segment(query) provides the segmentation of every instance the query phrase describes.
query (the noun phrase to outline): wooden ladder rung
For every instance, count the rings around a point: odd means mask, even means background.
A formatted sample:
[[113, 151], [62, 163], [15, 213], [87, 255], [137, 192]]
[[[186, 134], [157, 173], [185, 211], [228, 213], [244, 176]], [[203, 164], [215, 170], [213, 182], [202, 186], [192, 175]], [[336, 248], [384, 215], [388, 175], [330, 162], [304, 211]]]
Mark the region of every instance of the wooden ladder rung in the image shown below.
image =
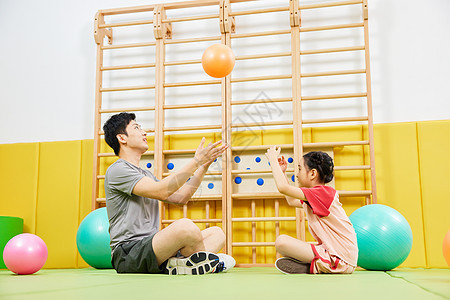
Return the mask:
[[364, 27], [364, 23], [354, 23], [350, 24], [332, 25], [325, 26], [309, 27], [300, 27], [300, 32], [322, 31], [326, 30], [345, 29], [353, 28]]
[[290, 52], [282, 52], [278, 53], [261, 54], [251, 55], [236, 56], [235, 59], [236, 60], [242, 60], [255, 59], [268, 58], [279, 57], [290, 56], [293, 54]]
[[113, 157], [116, 155], [113, 153], [98, 153], [97, 156], [100, 157]]
[[275, 242], [233, 242], [232, 245], [234, 247], [251, 247], [268, 246], [275, 246]]
[[182, 149], [178, 150], [163, 150], [163, 154], [168, 154], [166, 155], [175, 154], [188, 154], [195, 153], [196, 151], [196, 149]]
[[151, 107], [143, 107], [129, 108], [125, 108], [107, 109], [101, 109], [100, 108], [99, 113], [109, 113], [126, 112], [145, 111], [151, 111], [155, 110], [155, 107], [153, 106], [149, 106]]
[[210, 194], [212, 195], [205, 194], [207, 195], [204, 194], [200, 195], [194, 195], [191, 197], [191, 201], [207, 201], [211, 200], [215, 201], [222, 200], [222, 195], [220, 194]]
[[310, 124], [325, 123], [344, 122], [364, 121], [368, 121], [368, 117], [364, 116], [366, 117], [356, 117], [338, 118], [318, 119], [314, 119], [304, 120], [300, 123], [304, 124]]
[[305, 148], [320, 148], [337, 147], [350, 146], [365, 145], [369, 145], [369, 141], [346, 141], [342, 142], [328, 142], [308, 143], [304, 143], [303, 146]]
[[322, 8], [339, 6], [348, 5], [358, 4], [362, 4], [364, 2], [361, 0], [352, 0], [348, 1], [333, 2], [316, 4], [304, 5], [300, 5], [299, 8], [301, 10], [309, 9]]
[[194, 126], [176, 127], [169, 127], [163, 128], [163, 131], [181, 131], [200, 130], [217, 129], [221, 129], [222, 127], [222, 125], [205, 125], [201, 126]]
[[303, 101], [316, 100], [335, 99], [348, 98], [352, 98], [367, 97], [367, 93], [351, 93], [347, 94], [339, 94], [327, 95], [309, 96], [305, 96], [301, 97], [302, 102]]
[[155, 46], [156, 44], [156, 42], [145, 42], [143, 43], [135, 43], [127, 44], [109, 45], [105, 45], [101, 47], [102, 50], [121, 49], [127, 48], [144, 47]]
[[300, 55], [306, 55], [319, 54], [330, 53], [341, 52], [352, 51], [365, 50], [365, 47], [363, 46], [354, 46], [352, 47], [331, 48], [326, 49], [308, 50], [304, 50], [300, 51]]
[[283, 98], [279, 98], [261, 99], [247, 100], [231, 101], [231, 105], [246, 105], [250, 104], [269, 103], [287, 102], [291, 102], [292, 101], [292, 97], [285, 97]]
[[278, 12], [289, 11], [289, 7], [279, 7], [275, 8], [257, 9], [253, 10], [239, 11], [230, 12], [229, 16], [239, 16], [253, 14], [267, 13]]
[[140, 64], [128, 65], [112, 66], [102, 67], [101, 70], [103, 71], [120, 70], [131, 69], [144, 68], [148, 68], [155, 67], [156, 64], [154, 63], [149, 63], [145, 64]]
[[[232, 170], [231, 173], [236, 175], [237, 174], [263, 174], [272, 173], [272, 171], [270, 170]], [[292, 172], [293, 170], [294, 169], [289, 169], [285, 171], [288, 172]]]
[[231, 39], [240, 38], [256, 37], [265, 36], [275, 35], [284, 34], [290, 34], [291, 32], [291, 30], [279, 30], [277, 31], [270, 31], [262, 32], [250, 33], [234, 34], [230, 35]]
[[164, 66], [170, 66], [179, 65], [194, 64], [201, 63], [201, 60], [199, 59], [195, 60], [190, 60], [176, 61], [164, 62]]
[[211, 107], [215, 107], [222, 106], [222, 103], [220, 102], [213, 102], [209, 103], [200, 103], [194, 104], [176, 105], [164, 105], [163, 109], [176, 109], [193, 108], [198, 108]]
[[357, 196], [368, 196], [372, 194], [372, 191], [370, 190], [351, 191], [346, 191], [340, 190], [338, 192], [340, 196], [348, 197]]
[[101, 203], [105, 203], [106, 202], [106, 198], [96, 198], [96, 202]]
[[131, 26], [144, 25], [153, 24], [153, 20], [141, 20], [143, 21], [138, 21], [122, 22], [103, 24], [99, 24], [98, 28], [111, 28], [116, 27]]
[[362, 165], [358, 166], [335, 166], [334, 169], [335, 171], [352, 170], [369, 170], [372, 168], [368, 165]]
[[189, 21], [203, 20], [210, 19], [219, 18], [219, 15], [217, 14], [212, 14], [208, 15], [204, 15], [188, 17], [173, 18], [169, 18], [162, 20], [162, 23], [171, 23]]
[[284, 125], [291, 125], [294, 123], [291, 121], [274, 121], [272, 122], [253, 123], [239, 123], [231, 124], [231, 128], [252, 127], [273, 126]]
[[259, 76], [243, 78], [232, 78], [231, 81], [232, 83], [241, 82], [257, 81], [268, 80], [288, 79], [289, 79], [293, 78], [292, 77], [291, 73], [286, 75], [277, 75], [263, 76]]
[[284, 195], [283, 195], [279, 193], [258, 193], [246, 194], [242, 193], [244, 194], [232, 194], [232, 198], [235, 199], [247, 200], [256, 199], [283, 199], [285, 198]]
[[316, 77], [327, 76], [334, 76], [347, 75], [362, 74], [366, 72], [366, 70], [364, 69], [360, 69], [356, 70], [352, 70], [336, 71], [323, 72], [305, 73], [301, 74], [301, 77], [304, 78]]
[[210, 37], [200, 38], [182, 39], [164, 40], [164, 43], [167, 44], [171, 44], [188, 43], [199, 42], [210, 41], [214, 41], [221, 40], [221, 36], [212, 36]]
[[[266, 150], [272, 146], [273, 145], [259, 145], [255, 146], [235, 146], [230, 149], [233, 151], [239, 152], [248, 151], [255, 151]], [[281, 144], [277, 146], [279, 146], [283, 149], [291, 149], [293, 148], [293, 144]]]
[[166, 83], [165, 82], [164, 87], [178, 87], [189, 86], [206, 85], [217, 84], [221, 84], [222, 80], [209, 80], [207, 81], [200, 81], [188, 82], [170, 83]]
[[123, 91], [139, 90], [150, 89], [154, 89], [155, 87], [155, 85], [143, 85], [141, 86], [133, 86], [121, 87], [103, 88], [100, 89], [100, 92], [106, 92]]
[[246, 217], [238, 218], [232, 218], [232, 221], [235, 222], [270, 222], [289, 221], [295, 221], [296, 219], [295, 215], [294, 217], [252, 217], [244, 218]]

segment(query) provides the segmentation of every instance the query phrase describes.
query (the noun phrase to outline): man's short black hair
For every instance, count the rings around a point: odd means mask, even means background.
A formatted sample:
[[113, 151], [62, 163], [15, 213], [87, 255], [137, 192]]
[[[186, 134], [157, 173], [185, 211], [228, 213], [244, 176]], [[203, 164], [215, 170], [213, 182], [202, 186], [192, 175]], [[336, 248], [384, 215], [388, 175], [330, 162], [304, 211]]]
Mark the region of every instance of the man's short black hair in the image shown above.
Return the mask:
[[119, 156], [120, 146], [117, 138], [117, 134], [123, 134], [127, 135], [126, 128], [131, 121], [136, 119], [135, 113], [129, 113], [123, 112], [112, 116], [104, 123], [103, 129], [105, 136], [105, 140], [108, 145], [113, 149], [115, 154]]

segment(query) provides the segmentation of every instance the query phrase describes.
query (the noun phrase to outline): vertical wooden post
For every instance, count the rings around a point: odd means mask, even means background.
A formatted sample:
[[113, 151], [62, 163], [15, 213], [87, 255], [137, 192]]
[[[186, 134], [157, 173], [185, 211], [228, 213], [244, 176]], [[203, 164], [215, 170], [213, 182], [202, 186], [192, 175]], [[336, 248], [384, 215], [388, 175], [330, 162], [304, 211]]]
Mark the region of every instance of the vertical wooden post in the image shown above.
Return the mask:
[[[252, 228], [252, 242], [256, 242], [256, 222], [252, 222], [251, 224]], [[251, 215], [252, 217], [256, 217], [256, 204], [254, 199], [252, 200], [251, 201]], [[252, 247], [252, 263], [255, 264], [256, 264], [256, 247]]]
[[[222, 183], [226, 188], [222, 196], [222, 222], [225, 234], [226, 234], [226, 253], [232, 255], [232, 242], [233, 238], [232, 229], [232, 209], [233, 205], [232, 192], [232, 151], [231, 147], [232, 135], [232, 129], [231, 125], [232, 121], [231, 92], [231, 74], [222, 79], [222, 140], [230, 146], [222, 157], [223, 164]], [[230, 34], [232, 31], [229, 14], [230, 6], [230, 0], [221, 0], [219, 4], [219, 18], [220, 20], [219, 24], [221, 32], [221, 43], [231, 47], [231, 39]]]
[[[153, 11], [154, 15], [153, 19], [154, 33], [156, 41], [155, 68], [155, 134], [154, 138], [155, 144], [154, 155], [155, 175], [159, 180], [163, 180], [163, 174], [164, 170], [163, 166], [164, 158], [163, 152], [164, 148], [164, 111], [165, 93], [164, 89], [165, 73], [164, 60], [165, 62], [165, 46], [164, 41], [166, 24], [162, 24], [162, 19], [165, 17], [164, 10], [162, 5], [156, 5]], [[162, 228], [162, 219], [166, 216], [161, 214], [164, 210], [162, 209], [163, 203], [159, 201], [160, 215], [160, 228]]]
[[377, 202], [376, 174], [375, 169], [374, 137], [373, 126], [372, 98], [371, 87], [370, 61], [369, 44], [368, 17], [368, 5], [367, 0], [363, 0], [363, 4], [364, 32], [364, 38], [365, 58], [366, 80], [367, 99], [368, 119], [369, 150], [370, 152], [370, 169], [371, 181], [372, 199], [372, 203], [376, 204]]
[[99, 175], [100, 163], [100, 159], [98, 155], [100, 151], [101, 137], [100, 139], [101, 123], [101, 118], [100, 111], [102, 104], [102, 94], [101, 92], [103, 76], [102, 72], [103, 60], [103, 52], [102, 48], [104, 44], [104, 37], [108, 36], [110, 45], [112, 42], [112, 31], [99, 28], [99, 25], [104, 24], [104, 17], [101, 13], [97, 12], [95, 17], [94, 28], [94, 38], [97, 45], [96, 64], [96, 75], [95, 98], [94, 128], [94, 151], [93, 149], [94, 156], [93, 161], [92, 194], [92, 202], [91, 209], [94, 210], [100, 207], [97, 199], [99, 196], [99, 181], [97, 177]]
[[[292, 87], [293, 109], [293, 133], [294, 155], [294, 169], [295, 177], [297, 176], [299, 159], [303, 154], [302, 125], [301, 88], [300, 52], [300, 29], [301, 21], [298, 0], [290, 0], [290, 14], [291, 36], [292, 77]], [[297, 238], [305, 241], [305, 218], [303, 208], [296, 208], [296, 215], [297, 219], [296, 226]]]

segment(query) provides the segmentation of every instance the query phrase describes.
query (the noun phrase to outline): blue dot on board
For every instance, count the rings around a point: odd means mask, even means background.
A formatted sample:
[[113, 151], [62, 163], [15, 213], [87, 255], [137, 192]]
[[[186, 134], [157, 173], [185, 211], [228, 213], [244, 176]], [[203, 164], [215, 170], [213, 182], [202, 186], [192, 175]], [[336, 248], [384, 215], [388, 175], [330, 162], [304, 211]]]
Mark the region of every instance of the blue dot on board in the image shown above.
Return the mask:
[[261, 158], [260, 157], [256, 157], [255, 160], [257, 163], [261, 162]]
[[234, 159], [235, 162], [238, 163], [241, 161], [240, 157], [238, 156], [237, 155]]
[[147, 168], [151, 168], [152, 166], [152, 164], [151, 163], [147, 163]]
[[217, 158], [213, 161], [216, 162], [217, 162]]
[[294, 183], [295, 181], [295, 175], [292, 175], [291, 179]]
[[257, 180], [257, 184], [260, 186], [264, 184], [264, 180], [262, 178], [258, 178]]
[[173, 163], [169, 163], [167, 166], [168, 169], [171, 170], [174, 168], [174, 164]]
[[242, 178], [241, 177], [237, 177], [236, 176], [235, 181], [236, 184], [240, 184], [242, 182]]
[[214, 184], [213, 183], [209, 183], [208, 186], [209, 189], [213, 189], [214, 188]]
[[288, 158], [288, 163], [292, 163], [293, 162], [293, 158], [289, 157], [291, 158]]
[[249, 166], [248, 168], [245, 169], [250, 170]]

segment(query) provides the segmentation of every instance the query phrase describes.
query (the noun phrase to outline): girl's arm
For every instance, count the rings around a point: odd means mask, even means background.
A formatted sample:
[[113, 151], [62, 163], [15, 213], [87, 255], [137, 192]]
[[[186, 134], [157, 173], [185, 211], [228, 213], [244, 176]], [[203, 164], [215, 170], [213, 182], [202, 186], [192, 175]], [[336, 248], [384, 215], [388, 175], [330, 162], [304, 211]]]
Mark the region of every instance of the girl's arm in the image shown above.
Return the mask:
[[306, 198], [304, 194], [300, 188], [293, 186], [289, 184], [286, 176], [281, 169], [278, 162], [278, 157], [281, 151], [281, 148], [276, 149], [276, 147], [274, 146], [267, 150], [266, 155], [269, 161], [272, 171], [273, 175], [278, 191], [284, 195], [285, 195], [288, 202], [291, 206], [301, 207], [301, 202], [297, 199], [306, 200]]

